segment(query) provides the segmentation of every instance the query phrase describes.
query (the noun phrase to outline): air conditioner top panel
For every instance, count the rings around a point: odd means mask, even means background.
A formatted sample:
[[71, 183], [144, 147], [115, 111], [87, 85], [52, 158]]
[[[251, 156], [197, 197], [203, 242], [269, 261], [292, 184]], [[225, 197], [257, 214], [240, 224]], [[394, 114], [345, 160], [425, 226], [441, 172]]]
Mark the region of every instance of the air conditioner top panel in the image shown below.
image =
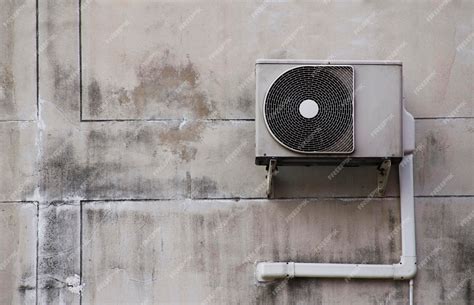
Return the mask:
[[316, 60], [294, 59], [258, 59], [255, 64], [285, 64], [306, 65], [304, 64], [311, 65], [395, 65], [402, 66], [402, 62], [394, 60]]

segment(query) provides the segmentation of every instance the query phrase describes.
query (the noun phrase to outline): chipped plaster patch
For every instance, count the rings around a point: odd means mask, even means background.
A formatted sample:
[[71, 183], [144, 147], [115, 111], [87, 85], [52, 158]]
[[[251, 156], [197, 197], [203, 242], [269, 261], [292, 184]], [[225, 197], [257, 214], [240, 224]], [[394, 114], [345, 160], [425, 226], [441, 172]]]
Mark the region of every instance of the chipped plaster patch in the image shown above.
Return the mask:
[[66, 278], [67, 289], [71, 292], [75, 294], [80, 294], [80, 293], [85, 285], [86, 284], [81, 284], [81, 280], [79, 275], [75, 274], [72, 276], [70, 276]]

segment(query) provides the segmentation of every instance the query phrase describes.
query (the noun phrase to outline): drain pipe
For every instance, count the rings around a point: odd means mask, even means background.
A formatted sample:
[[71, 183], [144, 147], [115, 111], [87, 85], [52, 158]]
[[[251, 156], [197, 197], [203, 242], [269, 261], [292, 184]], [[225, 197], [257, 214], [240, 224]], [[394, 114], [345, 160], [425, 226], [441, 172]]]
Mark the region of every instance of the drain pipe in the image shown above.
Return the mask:
[[258, 281], [263, 282], [286, 278], [302, 277], [311, 278], [341, 278], [386, 279], [403, 280], [412, 279], [416, 273], [416, 252], [415, 229], [414, 195], [413, 184], [413, 153], [405, 156], [399, 166], [401, 225], [402, 254], [399, 263], [393, 264], [348, 264], [326, 263], [307, 263], [285, 262], [261, 262], [256, 265], [256, 276]]

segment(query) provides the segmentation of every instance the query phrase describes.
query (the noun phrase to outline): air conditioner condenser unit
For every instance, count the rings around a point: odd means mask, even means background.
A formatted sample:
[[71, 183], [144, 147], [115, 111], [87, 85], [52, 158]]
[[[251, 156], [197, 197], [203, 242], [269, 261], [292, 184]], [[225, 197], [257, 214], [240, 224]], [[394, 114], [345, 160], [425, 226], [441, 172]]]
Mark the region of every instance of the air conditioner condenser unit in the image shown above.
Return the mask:
[[376, 164], [388, 159], [398, 164], [406, 152], [412, 149], [413, 139], [406, 139], [404, 143], [403, 120], [410, 121], [413, 117], [403, 108], [402, 79], [402, 63], [393, 61], [320, 61], [286, 60], [258, 60], [256, 66], [256, 165], [268, 165], [273, 158], [279, 165], [298, 164], [318, 164], [337, 163], [349, 157], [351, 163]]

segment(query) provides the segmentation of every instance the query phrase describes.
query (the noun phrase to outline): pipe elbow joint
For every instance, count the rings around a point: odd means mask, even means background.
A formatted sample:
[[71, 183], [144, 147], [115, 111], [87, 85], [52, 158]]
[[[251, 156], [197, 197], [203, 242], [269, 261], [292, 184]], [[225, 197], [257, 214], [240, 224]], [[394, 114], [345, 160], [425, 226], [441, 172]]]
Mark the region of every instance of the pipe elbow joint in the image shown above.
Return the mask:
[[258, 282], [266, 282], [280, 279], [289, 278], [295, 278], [295, 262], [289, 262], [284, 263], [277, 262], [279, 263], [257, 263], [256, 270], [256, 277]]
[[416, 258], [415, 256], [402, 256], [399, 264], [395, 264], [394, 267], [394, 279], [397, 280], [404, 280], [411, 279], [415, 277], [417, 271]]

